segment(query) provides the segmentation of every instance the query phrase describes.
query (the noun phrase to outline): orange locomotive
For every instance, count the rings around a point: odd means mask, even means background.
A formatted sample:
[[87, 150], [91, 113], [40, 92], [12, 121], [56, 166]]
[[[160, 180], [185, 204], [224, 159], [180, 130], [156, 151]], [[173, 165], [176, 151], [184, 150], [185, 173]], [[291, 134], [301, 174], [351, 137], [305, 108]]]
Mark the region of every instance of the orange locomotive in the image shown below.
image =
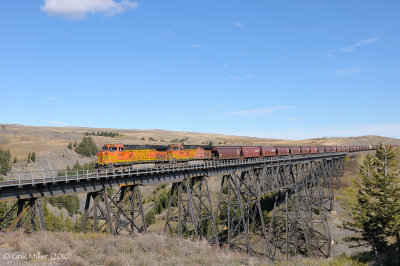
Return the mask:
[[340, 146], [192, 146], [174, 145], [164, 146], [108, 144], [103, 146], [103, 150], [98, 153], [98, 167], [111, 166], [118, 166], [144, 163], [171, 162], [169, 163], [196, 160], [205, 160], [209, 159], [218, 160], [227, 160], [268, 157], [275, 156], [296, 156], [308, 154], [333, 153], [340, 152], [353, 152], [377, 149], [377, 145]]
[[130, 145], [108, 144], [103, 146], [103, 150], [97, 153], [98, 161], [98, 166], [112, 166], [129, 165], [138, 163], [163, 162], [169, 162], [206, 159], [212, 159], [211, 148], [209, 147], [174, 145], [164, 146], [142, 145]]

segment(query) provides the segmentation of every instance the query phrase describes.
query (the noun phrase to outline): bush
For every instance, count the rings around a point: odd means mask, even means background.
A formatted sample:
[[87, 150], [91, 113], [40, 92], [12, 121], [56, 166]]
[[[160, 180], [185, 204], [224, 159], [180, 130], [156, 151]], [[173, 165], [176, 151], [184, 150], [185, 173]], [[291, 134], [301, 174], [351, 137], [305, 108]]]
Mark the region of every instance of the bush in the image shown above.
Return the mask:
[[75, 195], [71, 195], [56, 197], [49, 198], [48, 201], [51, 205], [55, 206], [61, 209], [62, 208], [64, 207], [68, 212], [71, 217], [74, 214], [78, 214], [79, 212], [80, 201], [78, 195], [74, 194]]
[[[49, 211], [46, 205], [47, 204], [43, 204], [43, 211], [46, 229], [48, 231], [79, 231], [76, 229], [80, 227], [78, 226], [73, 224], [71, 220], [67, 217], [65, 217], [62, 213], [58, 216]], [[48, 200], [53, 199], [55, 198], [51, 198]]]
[[98, 150], [96, 145], [91, 137], [84, 137], [79, 145], [77, 146], [76, 151], [77, 153], [87, 157], [89, 157], [93, 155], [96, 155]]
[[155, 218], [155, 214], [153, 210], [152, 210], [147, 213], [145, 219], [146, 217], [146, 225], [148, 226], [155, 223], [156, 219]]
[[4, 175], [11, 170], [10, 163], [10, 157], [11, 159], [10, 151], [8, 150], [5, 151], [0, 148], [0, 174], [2, 174]]

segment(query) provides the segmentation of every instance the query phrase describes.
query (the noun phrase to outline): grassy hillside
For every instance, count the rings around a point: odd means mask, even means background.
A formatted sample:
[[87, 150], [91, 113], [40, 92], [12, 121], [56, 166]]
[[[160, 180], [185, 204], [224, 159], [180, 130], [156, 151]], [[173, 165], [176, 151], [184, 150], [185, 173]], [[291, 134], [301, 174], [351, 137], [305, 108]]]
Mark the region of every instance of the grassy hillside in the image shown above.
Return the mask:
[[[128, 236], [119, 236], [113, 237], [109, 235], [88, 233], [88, 234], [60, 232], [56, 233], [44, 232], [35, 232], [29, 235], [19, 231], [6, 234], [0, 234], [0, 265], [28, 265], [32, 263], [51, 265], [91, 265], [189, 265], [270, 265], [265, 259], [252, 257], [223, 248], [212, 246], [204, 241], [194, 241], [167, 237], [163, 235], [151, 234]], [[290, 261], [277, 261], [275, 265], [363, 265], [347, 257], [341, 257], [334, 259], [313, 259], [295, 258]], [[21, 254], [26, 253], [27, 259], [17, 260], [10, 260], [4, 259], [7, 254]], [[65, 259], [55, 260], [51, 259], [52, 254], [63, 254]], [[41, 259], [30, 259], [28, 254], [42, 254]]]
[[[65, 127], [40, 127], [17, 125], [6, 125], [5, 131], [0, 131], [0, 148], [11, 150], [12, 161], [17, 156], [18, 163], [13, 165], [13, 171], [30, 170], [55, 169], [63, 169], [69, 166], [71, 167], [77, 160], [82, 165], [96, 159], [94, 155], [92, 158], [84, 157], [67, 148], [69, 143], [80, 142], [86, 133], [108, 132], [119, 133], [115, 137], [91, 135], [91, 136], [99, 147], [107, 143], [136, 144], [150, 144], [165, 145], [174, 143], [195, 144], [209, 144], [210, 142], [216, 145], [344, 145], [367, 144], [376, 144], [380, 142], [395, 144], [400, 144], [400, 140], [377, 136], [369, 136], [342, 138], [320, 138], [294, 141], [290, 140], [260, 138], [189, 132], [184, 132], [156, 130], [116, 129]], [[27, 163], [28, 153], [35, 152], [37, 159], [36, 163]]]

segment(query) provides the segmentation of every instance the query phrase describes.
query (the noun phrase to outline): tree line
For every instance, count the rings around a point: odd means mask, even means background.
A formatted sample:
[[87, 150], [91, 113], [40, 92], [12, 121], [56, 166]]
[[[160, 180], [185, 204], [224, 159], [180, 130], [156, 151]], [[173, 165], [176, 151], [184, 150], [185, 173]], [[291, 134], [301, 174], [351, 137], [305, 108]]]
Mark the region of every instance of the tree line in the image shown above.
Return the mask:
[[89, 135], [96, 136], [101, 136], [110, 137], [115, 138], [113, 137], [123, 136], [123, 135], [116, 132], [110, 132], [104, 131], [106, 132], [87, 132], [83, 133], [85, 137], [86, 136], [91, 136]]

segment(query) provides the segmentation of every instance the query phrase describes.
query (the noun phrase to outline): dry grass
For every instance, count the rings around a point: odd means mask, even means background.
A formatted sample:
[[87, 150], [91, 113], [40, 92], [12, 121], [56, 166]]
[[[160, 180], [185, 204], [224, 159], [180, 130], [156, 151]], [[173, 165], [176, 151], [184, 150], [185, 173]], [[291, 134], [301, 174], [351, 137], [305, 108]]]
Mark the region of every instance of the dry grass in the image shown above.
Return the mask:
[[[162, 235], [152, 234], [128, 236], [119, 236], [113, 237], [109, 235], [89, 233], [83, 234], [60, 232], [36, 232], [29, 234], [19, 231], [0, 235], [1, 248], [7, 248], [16, 253], [37, 254], [39, 251], [41, 255], [61, 254], [72, 253], [72, 258], [54, 261], [49, 259], [33, 260], [28, 259], [22, 262], [69, 265], [268, 265], [266, 260], [248, 256], [244, 254], [212, 246], [204, 241], [193, 241], [166, 237]], [[358, 265], [349, 258], [329, 259], [306, 259], [298, 257], [291, 260], [277, 263], [283, 265]], [[0, 257], [0, 264], [4, 264], [4, 259]], [[335, 263], [340, 260], [344, 263]]]
[[[1, 235], [0, 242], [3, 247], [8, 246], [12, 248], [14, 252], [23, 252], [29, 254], [39, 253], [46, 255], [62, 253], [72, 253], [72, 260], [61, 261], [70, 265], [150, 265], [185, 265], [189, 264], [202, 265], [260, 265], [264, 263], [255, 258], [249, 257], [243, 254], [225, 250], [214, 247], [203, 241], [195, 242], [188, 240], [177, 239], [155, 234], [151, 234], [143, 235], [139, 234], [132, 237], [122, 236], [113, 237], [108, 235], [91, 233], [85, 234], [38, 232], [27, 235], [20, 231]], [[48, 263], [47, 259], [39, 262]]]

